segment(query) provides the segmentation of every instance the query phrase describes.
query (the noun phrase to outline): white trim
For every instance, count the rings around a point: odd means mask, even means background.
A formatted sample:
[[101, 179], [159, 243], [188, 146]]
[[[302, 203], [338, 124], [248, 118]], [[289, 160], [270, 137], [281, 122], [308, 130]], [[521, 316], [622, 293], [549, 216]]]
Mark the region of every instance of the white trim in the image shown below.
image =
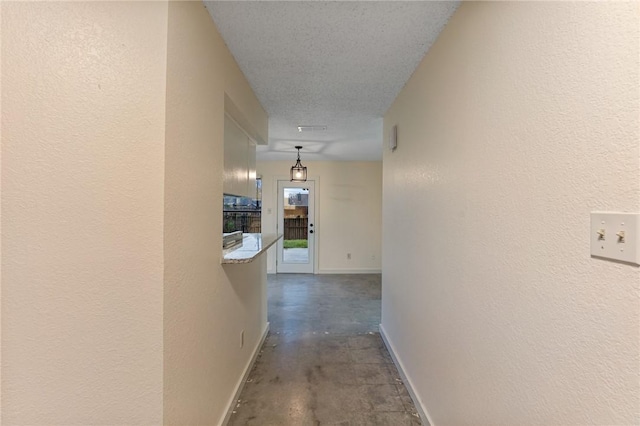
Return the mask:
[[[320, 175], [309, 175], [307, 179], [315, 182], [314, 194], [315, 210], [314, 214], [315, 228], [316, 228], [314, 242], [314, 270], [313, 274], [319, 274], [318, 268], [319, 262], [319, 244], [322, 233], [317, 231], [321, 227], [320, 216]], [[272, 191], [275, 202], [276, 214], [274, 218], [275, 223], [273, 227], [275, 233], [283, 233], [284, 231], [278, 229], [278, 200], [279, 196], [278, 191], [278, 180], [289, 180], [291, 177], [284, 175], [272, 175], [273, 183]], [[277, 270], [277, 247], [275, 255], [276, 258], [274, 262], [275, 268], [270, 270], [268, 269], [268, 274], [275, 274]]]
[[316, 271], [317, 274], [379, 274], [382, 272], [381, 269], [321, 269]]
[[240, 380], [236, 386], [236, 390], [234, 393], [232, 398], [227, 405], [228, 407], [225, 416], [219, 426], [227, 425], [230, 420], [232, 414], [237, 405], [237, 401], [242, 391], [255, 362], [268, 333], [270, 326], [269, 322], [267, 322], [265, 328], [261, 337], [253, 352], [252, 356], [245, 368], [244, 372]]
[[276, 256], [276, 271], [283, 273], [308, 273], [313, 274], [317, 273], [318, 265], [318, 242], [319, 238], [317, 217], [318, 207], [316, 203], [318, 199], [316, 182], [314, 177], [309, 177], [306, 182], [292, 182], [288, 179], [279, 179], [275, 182], [277, 186], [276, 189], [277, 211], [276, 217], [277, 225], [277, 234], [284, 234], [284, 229], [279, 228], [283, 225], [284, 205], [281, 190], [287, 187], [301, 188], [308, 187], [309, 191], [308, 213], [309, 221], [315, 228], [310, 228], [309, 232], [314, 235], [309, 237], [313, 242], [308, 248], [310, 257], [308, 263], [285, 263], [283, 259], [283, 247], [284, 239], [280, 239], [276, 245], [277, 249]]
[[429, 425], [434, 426], [435, 425], [428, 413], [427, 409], [423, 405], [414, 388], [412, 381], [407, 375], [401, 361], [397, 355], [393, 345], [389, 339], [381, 323], [379, 326], [381, 336], [391, 356], [393, 361], [397, 368], [402, 380], [410, 395], [411, 399], [412, 399], [420, 417], [424, 421], [426, 419]]
[[[315, 271], [315, 274], [381, 274], [383, 270], [379, 269], [320, 269]], [[273, 275], [277, 274], [276, 269], [268, 269], [267, 272], [268, 275]]]
[[322, 231], [321, 233], [320, 210], [320, 197], [321, 199], [320, 176], [318, 175], [313, 175], [308, 178], [314, 180], [314, 219], [315, 223], [314, 254], [314, 269], [313, 274], [319, 274], [319, 251], [320, 253], [319, 247]]

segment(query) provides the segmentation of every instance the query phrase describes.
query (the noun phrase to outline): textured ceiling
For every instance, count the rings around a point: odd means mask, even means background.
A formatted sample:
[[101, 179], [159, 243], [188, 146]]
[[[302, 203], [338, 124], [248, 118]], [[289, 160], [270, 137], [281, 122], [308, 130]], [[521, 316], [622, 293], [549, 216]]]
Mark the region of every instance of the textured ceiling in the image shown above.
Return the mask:
[[[295, 145], [303, 145], [302, 160], [381, 160], [383, 147], [382, 117], [457, 7], [459, 2], [413, 1], [358, 1], [336, 2], [312, 1], [204, 1], [221, 34], [269, 116], [269, 145], [258, 147], [258, 160], [295, 160]], [[327, 125], [327, 131], [298, 132], [297, 125]]]

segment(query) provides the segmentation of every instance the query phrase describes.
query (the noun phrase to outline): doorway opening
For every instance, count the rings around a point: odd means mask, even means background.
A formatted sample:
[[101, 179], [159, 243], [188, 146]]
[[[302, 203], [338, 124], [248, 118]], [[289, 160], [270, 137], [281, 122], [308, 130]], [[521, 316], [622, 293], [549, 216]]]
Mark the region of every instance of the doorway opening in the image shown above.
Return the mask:
[[314, 223], [315, 211], [315, 181], [299, 182], [292, 182], [284, 180], [278, 180], [278, 231], [284, 234], [283, 238], [278, 241], [276, 273], [314, 273], [314, 257], [315, 235]]

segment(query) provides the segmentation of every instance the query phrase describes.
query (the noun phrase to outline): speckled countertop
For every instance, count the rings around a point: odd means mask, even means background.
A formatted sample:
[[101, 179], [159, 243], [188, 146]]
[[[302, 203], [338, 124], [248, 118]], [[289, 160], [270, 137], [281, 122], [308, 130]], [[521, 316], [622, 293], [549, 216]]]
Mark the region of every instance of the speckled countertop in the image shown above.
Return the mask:
[[227, 250], [223, 250], [222, 264], [239, 264], [252, 262], [256, 257], [264, 252], [280, 238], [284, 235], [280, 234], [271, 234], [249, 233], [244, 233], [242, 246], [235, 248], [231, 248]]

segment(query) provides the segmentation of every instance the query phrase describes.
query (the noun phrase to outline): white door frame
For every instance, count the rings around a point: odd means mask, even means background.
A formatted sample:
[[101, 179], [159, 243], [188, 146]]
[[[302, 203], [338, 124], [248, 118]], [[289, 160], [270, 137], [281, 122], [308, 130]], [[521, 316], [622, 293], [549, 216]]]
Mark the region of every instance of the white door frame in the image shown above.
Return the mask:
[[307, 180], [307, 182], [290, 182], [289, 179], [276, 178], [275, 185], [277, 203], [277, 233], [284, 233], [284, 200], [282, 196], [282, 192], [284, 188], [309, 188], [308, 217], [308, 221], [309, 225], [307, 230], [309, 261], [308, 263], [285, 263], [283, 259], [284, 250], [283, 245], [284, 238], [279, 239], [277, 244], [276, 265], [276, 273], [316, 273], [317, 267], [317, 244], [318, 240], [317, 235], [316, 204], [316, 191], [317, 189], [316, 180], [312, 178]]

